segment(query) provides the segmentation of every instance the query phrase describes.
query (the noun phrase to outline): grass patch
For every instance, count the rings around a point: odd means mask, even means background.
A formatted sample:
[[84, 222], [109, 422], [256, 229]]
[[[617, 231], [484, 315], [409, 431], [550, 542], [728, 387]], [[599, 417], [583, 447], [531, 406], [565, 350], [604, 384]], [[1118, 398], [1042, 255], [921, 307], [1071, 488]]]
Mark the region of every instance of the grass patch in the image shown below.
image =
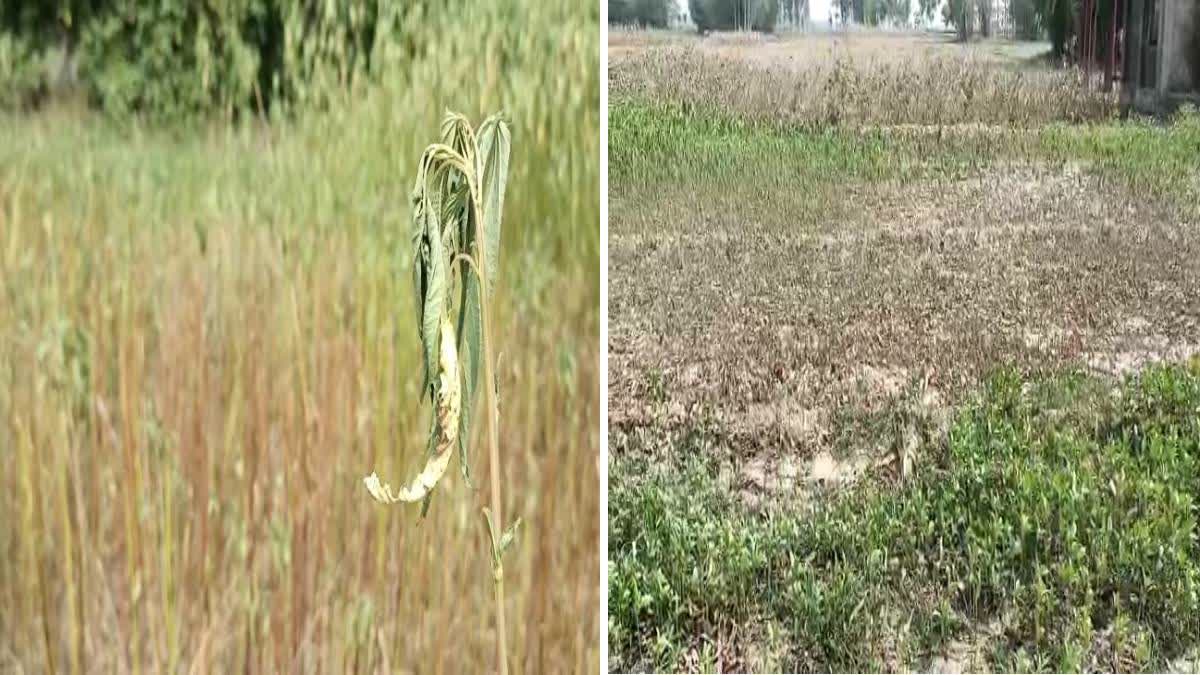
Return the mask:
[[700, 187], [762, 190], [785, 187], [796, 189], [837, 185], [849, 180], [872, 181], [929, 177], [965, 177], [970, 171], [999, 162], [1030, 161], [1059, 164], [1076, 163], [1158, 195], [1182, 193], [1194, 200], [1200, 163], [1200, 114], [1186, 109], [1165, 125], [1143, 119], [1075, 125], [1051, 124], [1034, 129], [926, 127], [849, 129], [833, 126], [814, 129], [783, 123], [753, 120], [716, 109], [699, 109], [675, 103], [652, 103], [633, 99], [610, 105], [610, 178], [615, 192], [682, 183]]
[[672, 461], [617, 446], [610, 461], [610, 665], [619, 669], [648, 664], [670, 670], [704, 636], [759, 617], [771, 617], [789, 632], [788, 670], [871, 670], [923, 667], [953, 639], [967, 639], [991, 623], [997, 627], [986, 639], [990, 668], [1075, 670], [1086, 668], [1131, 670], [1160, 667], [1200, 641], [1200, 361], [1190, 365], [1153, 367], [1111, 389], [1105, 382], [1077, 374], [1026, 379], [1011, 369], [992, 375], [974, 401], [960, 408], [944, 443], [926, 444], [916, 477], [898, 484], [880, 478], [868, 480], [809, 515], [779, 509], [752, 516], [718, 485], [716, 460], [690, 435], [689, 447], [674, 448]]

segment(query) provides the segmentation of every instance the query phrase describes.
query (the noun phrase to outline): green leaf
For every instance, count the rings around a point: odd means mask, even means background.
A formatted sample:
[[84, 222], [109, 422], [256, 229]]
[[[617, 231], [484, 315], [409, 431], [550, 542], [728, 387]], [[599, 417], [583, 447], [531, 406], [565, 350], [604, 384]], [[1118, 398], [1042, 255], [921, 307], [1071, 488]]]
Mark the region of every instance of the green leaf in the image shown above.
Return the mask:
[[473, 411], [473, 403], [478, 380], [479, 365], [482, 352], [481, 308], [480, 304], [479, 279], [472, 269], [464, 260], [461, 264], [463, 282], [460, 286], [461, 292], [457, 325], [458, 351], [461, 367], [463, 386], [463, 391], [458, 442], [462, 475], [469, 485], [471, 484], [467, 457]]
[[433, 375], [437, 370], [438, 351], [440, 338], [441, 318], [445, 310], [447, 293], [449, 265], [447, 254], [442, 238], [437, 217], [438, 209], [426, 201], [423, 211], [425, 218], [425, 244], [428, 248], [428, 258], [426, 264], [421, 332], [426, 370], [427, 386], [434, 394], [437, 380]]
[[496, 531], [491, 512], [489, 508], [485, 507], [483, 509], [489, 533], [489, 539], [492, 550], [494, 565], [498, 566], [500, 562], [498, 553]]
[[522, 519], [518, 517], [508, 529], [497, 539], [496, 528], [489, 508], [484, 507], [483, 511], [487, 522], [495, 567], [499, 568], [501, 565], [501, 557], [514, 541], [517, 532], [522, 523]]
[[510, 146], [510, 135], [507, 125], [499, 113], [487, 118], [479, 128], [478, 141], [482, 172], [480, 184], [483, 218], [483, 245], [489, 297], [493, 289], [497, 275], [504, 196], [509, 168]]
[[476, 165], [475, 147], [473, 141], [473, 131], [469, 122], [466, 117], [458, 113], [447, 111], [443, 119], [441, 128], [442, 142], [463, 156], [472, 167]]
[[[423, 330], [425, 309], [429, 286], [430, 259], [429, 252], [430, 248], [426, 239], [426, 217], [424, 211], [424, 200], [420, 194], [414, 193], [414, 229], [412, 238], [413, 256], [414, 307], [419, 335], [424, 339]], [[423, 349], [423, 374], [421, 392], [428, 391], [431, 378], [431, 364], [428, 356]]]
[[518, 517], [510, 527], [504, 533], [499, 543], [497, 552], [498, 556], [502, 556], [515, 540], [516, 533], [523, 521]]

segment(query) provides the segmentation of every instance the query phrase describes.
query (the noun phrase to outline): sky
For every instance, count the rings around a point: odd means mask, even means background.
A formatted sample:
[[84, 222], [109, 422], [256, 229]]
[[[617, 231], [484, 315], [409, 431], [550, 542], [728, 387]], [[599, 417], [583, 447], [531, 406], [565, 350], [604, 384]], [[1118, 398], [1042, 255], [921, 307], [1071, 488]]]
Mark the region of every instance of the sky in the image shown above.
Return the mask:
[[831, 0], [809, 0], [810, 16], [810, 20], [814, 22], [829, 22], [830, 18]]

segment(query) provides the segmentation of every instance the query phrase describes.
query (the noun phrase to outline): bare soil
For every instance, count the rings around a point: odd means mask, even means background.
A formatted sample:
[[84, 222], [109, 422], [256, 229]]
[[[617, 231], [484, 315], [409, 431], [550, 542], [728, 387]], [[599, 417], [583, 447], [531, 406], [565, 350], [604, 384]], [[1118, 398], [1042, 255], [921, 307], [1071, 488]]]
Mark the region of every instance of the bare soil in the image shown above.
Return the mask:
[[[852, 184], [845, 187], [844, 202], [855, 206], [813, 226], [788, 227], [786, 221], [708, 194], [670, 195], [660, 203], [623, 204], [620, 192], [614, 193], [610, 224], [610, 428], [718, 426], [740, 460], [736, 486], [754, 506], [764, 494], [807, 494], [806, 485], [842, 486], [867, 468], [885, 464], [904, 474], [920, 459], [906, 455], [915, 435], [945, 428], [948, 413], [990, 370], [1009, 363], [1026, 370], [1080, 368], [1117, 377], [1159, 360], [1182, 361], [1200, 354], [1200, 229], [1182, 213], [1073, 166], [996, 166], [964, 180]], [[661, 216], [662, 228], [647, 227]]]

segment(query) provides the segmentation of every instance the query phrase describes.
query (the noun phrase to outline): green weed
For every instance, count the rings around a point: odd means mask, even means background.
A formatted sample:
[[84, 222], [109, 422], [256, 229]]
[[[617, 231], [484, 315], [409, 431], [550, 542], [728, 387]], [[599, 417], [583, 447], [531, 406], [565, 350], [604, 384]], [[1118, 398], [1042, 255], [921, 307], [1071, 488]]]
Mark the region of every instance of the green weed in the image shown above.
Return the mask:
[[[1077, 375], [1030, 381], [1009, 370], [991, 376], [976, 401], [959, 409], [945, 446], [927, 443], [922, 452], [933, 459], [911, 482], [868, 481], [810, 515], [779, 509], [753, 516], [717, 487], [714, 462], [691, 454], [669, 466], [656, 466], [615, 446], [610, 472], [610, 644], [615, 666], [658, 654], [657, 667], [670, 668], [672, 653], [651, 648], [650, 636], [669, 635], [680, 650], [707, 627], [769, 614], [790, 628], [790, 669], [877, 669], [888, 663], [919, 668], [947, 642], [993, 620], [1002, 623], [994, 642], [993, 668], [1068, 668], [1100, 660], [1122, 669], [1159, 666], [1198, 643], [1200, 608], [1200, 368], [1155, 367], [1121, 385], [1115, 397], [1091, 379]], [[1140, 636], [1103, 654], [1095, 634]], [[916, 633], [920, 649], [907, 655], [886, 637]], [[1102, 411], [1095, 419], [1059, 414], [1071, 406]]]

